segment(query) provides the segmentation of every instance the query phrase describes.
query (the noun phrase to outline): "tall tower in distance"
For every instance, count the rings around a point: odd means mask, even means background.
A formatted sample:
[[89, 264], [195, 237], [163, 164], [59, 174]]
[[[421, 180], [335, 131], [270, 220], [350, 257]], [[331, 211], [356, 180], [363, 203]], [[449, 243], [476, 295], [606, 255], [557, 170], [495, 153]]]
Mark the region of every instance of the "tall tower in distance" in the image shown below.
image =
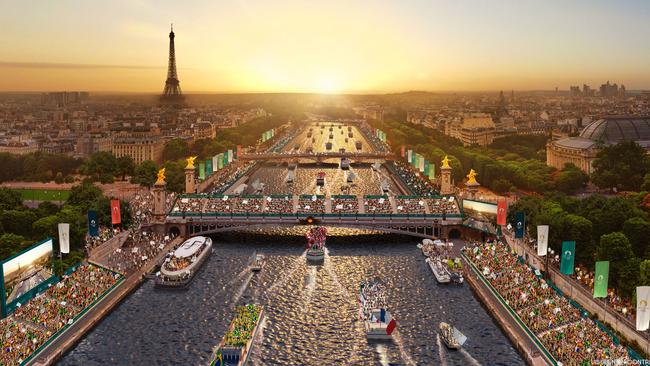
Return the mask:
[[168, 68], [167, 77], [163, 93], [160, 100], [164, 103], [173, 104], [180, 104], [183, 102], [183, 98], [180, 87], [176, 69], [175, 48], [174, 41], [175, 35], [173, 31], [173, 23], [169, 35], [169, 51]]

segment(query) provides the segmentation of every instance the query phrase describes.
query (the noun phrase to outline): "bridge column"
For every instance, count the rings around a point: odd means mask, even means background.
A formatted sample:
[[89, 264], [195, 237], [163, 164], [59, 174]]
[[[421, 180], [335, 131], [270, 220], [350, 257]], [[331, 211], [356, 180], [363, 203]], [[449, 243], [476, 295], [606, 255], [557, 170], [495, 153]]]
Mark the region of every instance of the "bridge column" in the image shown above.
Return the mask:
[[451, 167], [447, 165], [447, 166], [443, 165], [441, 168], [441, 185], [440, 194], [443, 195], [449, 195], [453, 193], [453, 188], [451, 180]]
[[159, 181], [154, 184], [154, 186], [152, 190], [154, 198], [154, 203], [153, 218], [155, 222], [164, 222], [165, 217], [166, 189], [166, 182], [162, 181]]
[[196, 193], [195, 182], [195, 172], [194, 167], [186, 167], [185, 170], [185, 193], [188, 194]]

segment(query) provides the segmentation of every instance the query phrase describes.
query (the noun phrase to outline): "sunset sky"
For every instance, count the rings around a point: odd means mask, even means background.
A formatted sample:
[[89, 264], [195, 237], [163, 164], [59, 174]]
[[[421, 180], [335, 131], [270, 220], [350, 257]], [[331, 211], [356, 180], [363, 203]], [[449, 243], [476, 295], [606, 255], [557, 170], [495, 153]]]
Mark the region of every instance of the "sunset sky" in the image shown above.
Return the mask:
[[0, 91], [87, 90], [161, 93], [166, 75], [169, 25], [174, 22], [179, 79], [184, 92], [388, 92], [412, 90], [495, 90], [568, 89], [569, 85], [588, 84], [595, 87], [608, 80], [625, 84], [628, 89], [650, 89], [650, 1], [611, 1], [589, 0], [572, 1], [484, 0], [415, 1], [379, 0], [370, 1], [336, 0], [323, 1], [259, 0], [201, 1], [95, 0], [5, 0], [1, 6], [0, 69]]

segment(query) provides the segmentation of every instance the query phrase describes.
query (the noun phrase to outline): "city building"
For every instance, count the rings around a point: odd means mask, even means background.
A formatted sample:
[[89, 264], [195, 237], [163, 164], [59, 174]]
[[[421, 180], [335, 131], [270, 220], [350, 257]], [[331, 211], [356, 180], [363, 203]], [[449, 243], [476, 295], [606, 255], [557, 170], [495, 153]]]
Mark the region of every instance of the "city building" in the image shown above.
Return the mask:
[[481, 113], [466, 114], [460, 121], [455, 121], [448, 125], [446, 132], [447, 134], [460, 140], [463, 144], [465, 146], [475, 145], [484, 146], [491, 144], [494, 140], [496, 128], [493, 119], [489, 114]]
[[162, 156], [165, 143], [159, 131], [144, 131], [140, 132], [120, 132], [114, 136], [112, 146], [112, 154], [117, 157], [128, 156], [132, 157], [135, 163], [139, 164], [147, 160], [151, 160], [158, 163], [162, 163]]
[[618, 116], [613, 116], [600, 119], [587, 125], [577, 137], [567, 137], [550, 141], [547, 145], [547, 164], [561, 170], [568, 162], [575, 165], [586, 173], [591, 174], [593, 170], [592, 164], [601, 146], [614, 144], [624, 141], [634, 141], [650, 151], [650, 117]]

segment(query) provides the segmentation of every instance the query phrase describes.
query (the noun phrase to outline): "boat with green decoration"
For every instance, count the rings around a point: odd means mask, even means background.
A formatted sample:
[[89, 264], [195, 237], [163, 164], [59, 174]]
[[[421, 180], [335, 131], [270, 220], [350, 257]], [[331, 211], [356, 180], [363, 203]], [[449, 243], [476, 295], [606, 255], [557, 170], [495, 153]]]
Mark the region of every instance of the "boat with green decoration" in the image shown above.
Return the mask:
[[250, 304], [236, 308], [235, 316], [222, 340], [215, 349], [212, 357], [211, 366], [245, 366], [254, 345], [254, 341], [264, 315], [263, 307], [261, 305]]

